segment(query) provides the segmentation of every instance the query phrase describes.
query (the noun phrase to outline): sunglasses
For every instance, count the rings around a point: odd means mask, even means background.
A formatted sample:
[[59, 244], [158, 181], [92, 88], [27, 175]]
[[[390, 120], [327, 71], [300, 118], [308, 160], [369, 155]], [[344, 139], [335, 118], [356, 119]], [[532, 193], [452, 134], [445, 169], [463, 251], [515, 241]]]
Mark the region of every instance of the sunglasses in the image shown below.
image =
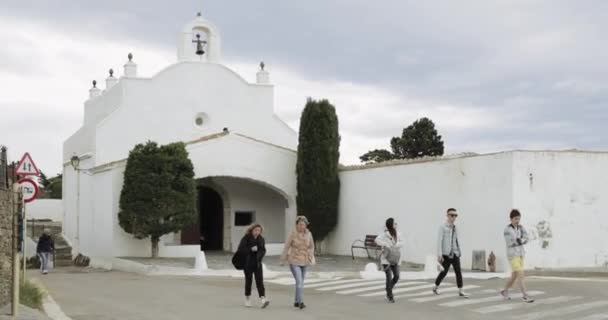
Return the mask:
[[454, 218], [458, 217], [458, 215], [452, 214], [448, 214], [449, 217], [453, 217]]

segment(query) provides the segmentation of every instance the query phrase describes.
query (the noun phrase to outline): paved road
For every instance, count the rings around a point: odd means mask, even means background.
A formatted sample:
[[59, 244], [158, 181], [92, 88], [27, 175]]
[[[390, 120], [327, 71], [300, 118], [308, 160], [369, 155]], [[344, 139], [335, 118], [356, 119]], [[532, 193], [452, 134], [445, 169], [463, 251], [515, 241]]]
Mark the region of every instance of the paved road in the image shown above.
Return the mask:
[[525, 304], [518, 300], [503, 302], [497, 296], [496, 289], [503, 284], [503, 280], [467, 281], [468, 291], [474, 294], [468, 301], [457, 297], [448, 289], [453, 287], [453, 283], [446, 285], [442, 296], [436, 297], [429, 294], [431, 283], [427, 281], [403, 281], [396, 289], [397, 303], [392, 305], [385, 302], [381, 282], [352, 279], [309, 280], [304, 299], [310, 307], [302, 311], [292, 308], [293, 290], [289, 277], [267, 281], [268, 295], [272, 302], [268, 309], [247, 309], [243, 307], [242, 279], [186, 277], [149, 277], [121, 272], [83, 271], [69, 271], [63, 270], [44, 277], [43, 281], [55, 299], [72, 319], [102, 320], [111, 319], [253, 319], [371, 319], [393, 317], [397, 319], [504, 319], [533, 320], [542, 319], [597, 320], [608, 319], [608, 279], [595, 279], [591, 281], [569, 281], [561, 279], [529, 279], [529, 287], [536, 292], [537, 303]]

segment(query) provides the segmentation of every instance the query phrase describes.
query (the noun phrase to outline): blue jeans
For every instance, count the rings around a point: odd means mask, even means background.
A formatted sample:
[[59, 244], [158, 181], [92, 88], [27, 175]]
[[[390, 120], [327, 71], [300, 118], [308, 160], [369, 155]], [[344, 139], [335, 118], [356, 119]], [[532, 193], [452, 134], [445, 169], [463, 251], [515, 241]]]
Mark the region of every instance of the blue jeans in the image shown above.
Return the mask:
[[306, 271], [307, 266], [302, 266], [290, 264], [290, 269], [293, 275], [296, 282], [295, 295], [295, 303], [301, 303], [303, 302], [303, 298], [304, 282]]
[[39, 252], [38, 254], [40, 258], [41, 264], [41, 271], [48, 271], [49, 252]]

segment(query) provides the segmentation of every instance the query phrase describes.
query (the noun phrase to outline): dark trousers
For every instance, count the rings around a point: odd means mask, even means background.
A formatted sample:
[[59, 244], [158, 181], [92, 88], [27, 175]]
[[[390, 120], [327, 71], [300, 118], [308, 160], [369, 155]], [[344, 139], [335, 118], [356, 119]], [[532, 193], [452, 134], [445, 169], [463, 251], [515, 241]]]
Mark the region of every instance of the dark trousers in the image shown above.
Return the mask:
[[259, 267], [255, 269], [248, 269], [244, 270], [245, 278], [245, 296], [251, 296], [253, 277], [255, 276], [256, 287], [260, 297], [265, 297], [265, 289], [263, 281], [263, 267]]
[[392, 291], [395, 286], [399, 280], [400, 273], [399, 266], [400, 265], [390, 265], [382, 264], [384, 272], [385, 270], [386, 280], [386, 291], [388, 299], [393, 297], [393, 293]]
[[463, 288], [463, 282], [460, 263], [460, 258], [456, 256], [452, 258], [444, 255], [443, 260], [442, 266], [444, 270], [438, 275], [435, 282], [436, 286], [439, 286], [448, 273], [450, 266], [453, 266], [456, 276], [457, 284], [458, 288]]

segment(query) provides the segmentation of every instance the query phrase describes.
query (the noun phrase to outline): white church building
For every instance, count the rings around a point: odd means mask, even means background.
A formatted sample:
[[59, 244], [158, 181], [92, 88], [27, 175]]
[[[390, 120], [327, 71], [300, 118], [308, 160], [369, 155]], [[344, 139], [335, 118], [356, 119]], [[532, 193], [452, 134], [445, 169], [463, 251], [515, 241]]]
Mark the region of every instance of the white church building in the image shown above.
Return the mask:
[[[63, 213], [64, 235], [72, 243], [74, 255], [80, 253], [100, 261], [118, 257], [147, 257], [151, 251], [149, 239], [139, 240], [124, 231], [118, 224], [119, 200], [128, 153], [135, 145], [149, 140], [164, 144], [180, 141], [185, 142], [194, 167], [198, 190], [199, 223], [161, 238], [159, 254], [164, 257], [194, 257], [201, 252], [201, 235], [205, 250], [235, 250], [246, 226], [254, 221], [263, 224], [270, 254], [278, 254], [295, 218], [297, 133], [274, 113], [274, 87], [262, 64], [255, 83], [251, 83], [221, 63], [221, 37], [217, 28], [200, 16], [184, 27], [179, 37], [176, 62], [150, 78], [138, 77], [136, 58], [130, 55], [121, 77], [108, 76], [103, 91], [94, 85], [84, 106], [84, 119], [81, 128], [65, 141], [63, 153]], [[386, 217], [396, 217], [406, 243], [403, 253], [407, 261], [424, 262], [427, 255], [435, 255], [436, 228], [444, 221], [446, 207], [457, 207], [461, 213], [458, 223], [461, 230], [464, 267], [470, 269], [473, 250], [495, 251], [500, 270], [505, 268], [503, 229], [507, 222], [510, 209], [516, 207], [524, 213], [523, 221], [533, 232], [534, 240], [529, 246], [528, 267], [596, 266], [608, 263], [608, 153], [571, 151], [514, 151], [487, 155], [468, 154], [450, 157], [342, 168], [339, 225], [326, 242], [328, 253], [349, 255], [352, 241], [381, 232]], [[80, 161], [75, 169], [70, 162], [75, 157]]]

